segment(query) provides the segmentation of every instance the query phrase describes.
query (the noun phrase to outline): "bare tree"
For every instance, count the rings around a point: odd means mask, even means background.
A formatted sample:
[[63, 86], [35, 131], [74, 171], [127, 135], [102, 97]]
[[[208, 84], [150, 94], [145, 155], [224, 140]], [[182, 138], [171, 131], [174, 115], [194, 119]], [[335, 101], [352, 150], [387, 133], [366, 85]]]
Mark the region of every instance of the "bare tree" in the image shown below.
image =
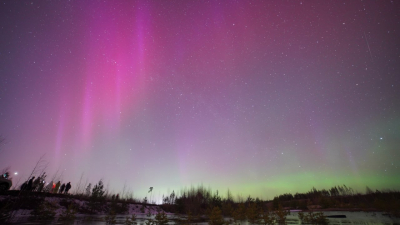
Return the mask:
[[1, 134], [0, 136], [0, 153], [2, 148], [2, 147], [5, 143], [5, 139], [6, 140]]
[[75, 192], [73, 193], [78, 194], [79, 194], [79, 193], [81, 189], [82, 181], [84, 175], [83, 171], [82, 173], [78, 183], [75, 188]]
[[49, 163], [45, 160], [45, 154], [43, 154], [39, 159], [35, 165], [31, 173], [28, 178], [28, 180], [34, 175], [39, 173], [40, 175], [40, 171], [42, 174], [43, 172], [47, 167]]
[[[1, 169], [0, 174], [0, 176], [3, 176], [10, 180], [12, 180], [11, 174], [10, 172], [10, 168], [12, 167], [8, 166], [5, 168]], [[2, 147], [5, 143], [5, 139], [6, 140], [1, 134], [0, 136], [0, 152], [2, 151]]]
[[122, 190], [121, 199], [124, 198], [125, 198], [126, 189], [127, 187], [126, 186], [126, 182], [125, 180], [124, 187]]
[[[89, 182], [88, 178], [87, 178], [84, 185], [83, 184], [84, 190], [82, 192], [83, 195], [87, 194], [87, 190], [88, 184], [88, 182], [90, 186], [91, 184]], [[85, 188], [86, 186], [86, 190]]]
[[[12, 167], [8, 166], [5, 168], [1, 169], [0, 174], [2, 176], [6, 176], [8, 177], [6, 178], [11, 180], [12, 179], [10, 175], [11, 175], [10, 170], [10, 168]], [[0, 151], [1, 153], [2, 145], [5, 144], [5, 139], [1, 134], [0, 136]]]
[[18, 176], [18, 178], [16, 182], [13, 181], [13, 187], [10, 189], [14, 190], [18, 190], [19, 189], [22, 177], [20, 176]]
[[53, 176], [52, 175], [51, 181], [55, 183], [58, 181], [61, 181], [61, 179], [63, 175], [63, 170], [59, 175], [59, 170], [60, 170], [59, 168]]
[[2, 175], [10, 171], [10, 166], [9, 166], [5, 168], [0, 171], [1, 175]]
[[1, 144], [5, 143], [5, 139], [1, 134], [0, 136], [0, 144]]

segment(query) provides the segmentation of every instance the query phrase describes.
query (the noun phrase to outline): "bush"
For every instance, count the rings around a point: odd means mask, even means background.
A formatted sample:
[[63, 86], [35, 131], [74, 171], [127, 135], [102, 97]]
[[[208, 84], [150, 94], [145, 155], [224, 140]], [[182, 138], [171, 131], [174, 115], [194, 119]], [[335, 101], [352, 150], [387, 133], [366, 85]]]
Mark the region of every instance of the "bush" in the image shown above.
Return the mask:
[[245, 207], [243, 203], [239, 203], [237, 207], [233, 212], [233, 215], [232, 215], [235, 222], [242, 221], [246, 219], [246, 212]]
[[277, 198], [276, 196], [273, 200], [273, 209], [275, 210], [279, 209], [280, 203], [278, 196]]
[[260, 211], [255, 203], [251, 203], [248, 207], [246, 211], [246, 216], [249, 222], [249, 223], [253, 224], [257, 224], [260, 220]]
[[55, 203], [47, 201], [43, 201], [42, 204], [41, 204], [31, 212], [31, 215], [30, 220], [53, 220], [55, 216], [57, 208], [58, 208]]
[[320, 202], [320, 206], [321, 204], [322, 208], [329, 208], [333, 206], [334, 205], [333, 202], [330, 197], [321, 197]]
[[125, 223], [123, 224], [128, 225], [133, 225], [135, 223], [136, 219], [136, 218], [135, 214], [131, 214], [133, 215], [129, 218], [130, 217], [126, 217]]
[[106, 202], [105, 196], [104, 195], [105, 191], [104, 190], [103, 191], [104, 187], [102, 180], [100, 180], [94, 187], [92, 190], [92, 192], [88, 202], [87, 203], [88, 208], [91, 213], [95, 213], [97, 211], [102, 211], [104, 206]]
[[3, 201], [1, 202], [0, 203], [0, 222], [5, 222], [11, 218], [11, 204], [7, 201]]
[[145, 209], [144, 205], [142, 205], [139, 210], [140, 210], [141, 213], [145, 213]]
[[232, 203], [230, 202], [224, 202], [222, 205], [222, 212], [224, 216], [232, 216], [233, 210]]
[[166, 214], [164, 214], [166, 213], [162, 211], [162, 212], [157, 213], [155, 217], [156, 223], [159, 225], [164, 225], [168, 223], [169, 221]]
[[222, 215], [221, 209], [220, 211], [219, 207], [213, 207], [213, 210], [212, 208], [211, 213], [209, 217], [210, 221], [209, 219], [209, 224], [212, 225], [223, 225], [225, 221]]
[[124, 214], [128, 211], [129, 207], [128, 203], [125, 201], [121, 203], [117, 203], [116, 199], [115, 201], [114, 199], [111, 203], [110, 207], [112, 211], [113, 211], [117, 214]]
[[59, 217], [59, 220], [64, 221], [74, 221], [76, 217], [76, 210], [75, 206], [71, 203], [72, 204], [69, 204], [67, 209], [64, 211], [62, 213]]
[[313, 224], [325, 225], [328, 224], [328, 221], [324, 215], [323, 212], [320, 212], [314, 213], [310, 211], [309, 213], [305, 214], [303, 212], [299, 212], [298, 215], [298, 216], [302, 223]]
[[150, 220], [145, 221], [145, 225], [154, 225], [155, 223], [152, 219], [148, 219]]
[[104, 218], [104, 219], [107, 225], [108, 224], [116, 224], [116, 216], [115, 212], [111, 210]]
[[284, 210], [280, 205], [278, 210], [274, 212], [276, 220], [277, 223], [280, 224], [286, 224], [286, 217], [289, 213], [289, 212]]
[[262, 213], [261, 216], [262, 222], [263, 220], [262, 224], [267, 225], [274, 225], [276, 220], [275, 215], [276, 214], [273, 214], [267, 211], [266, 211]]

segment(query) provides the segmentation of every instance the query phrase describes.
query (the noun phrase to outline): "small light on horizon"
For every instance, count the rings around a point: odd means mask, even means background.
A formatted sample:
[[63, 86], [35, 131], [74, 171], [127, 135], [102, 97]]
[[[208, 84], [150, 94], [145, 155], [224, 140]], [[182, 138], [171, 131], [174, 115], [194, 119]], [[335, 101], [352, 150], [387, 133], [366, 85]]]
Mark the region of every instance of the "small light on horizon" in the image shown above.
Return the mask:
[[383, 140], [383, 137], [380, 137], [380, 140]]
[[18, 175], [18, 172], [15, 172], [14, 175]]

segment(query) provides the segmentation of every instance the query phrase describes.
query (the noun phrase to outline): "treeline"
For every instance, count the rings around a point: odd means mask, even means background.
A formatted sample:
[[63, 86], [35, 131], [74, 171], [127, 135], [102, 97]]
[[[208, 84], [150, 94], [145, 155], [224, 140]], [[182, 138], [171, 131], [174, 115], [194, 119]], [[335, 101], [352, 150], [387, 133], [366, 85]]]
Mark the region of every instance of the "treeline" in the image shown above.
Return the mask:
[[377, 190], [373, 191], [368, 187], [366, 187], [366, 194], [356, 193], [351, 188], [344, 185], [342, 186], [335, 186], [328, 190], [323, 189], [319, 190], [312, 188], [308, 193], [285, 194], [277, 196], [273, 199], [272, 204], [275, 207], [281, 205], [286, 208], [306, 210], [311, 208], [316, 209], [342, 208], [347, 209], [372, 210], [384, 211], [399, 216], [400, 214], [400, 192], [392, 190]]
[[174, 190], [170, 195], [163, 196], [163, 203], [162, 205], [163, 209], [171, 212], [183, 214], [200, 215], [204, 215], [210, 212], [213, 208], [218, 207], [221, 211], [222, 215], [227, 216], [232, 216], [232, 213], [238, 208], [242, 207], [246, 208], [254, 204], [260, 209], [267, 210], [267, 202], [260, 199], [249, 196], [246, 199], [242, 197], [237, 197], [235, 200], [229, 188], [225, 196], [222, 196], [218, 191], [214, 191], [210, 188], [206, 188], [201, 185], [197, 187], [192, 187], [181, 190], [177, 195]]
[[[287, 193], [274, 197], [272, 201], [266, 201], [249, 196], [245, 199], [239, 196], [235, 201], [232, 193], [228, 190], [225, 197], [221, 196], [218, 191], [214, 192], [209, 188], [205, 188], [204, 186], [200, 185], [201, 186], [188, 188], [181, 191], [179, 196], [176, 195], [174, 191], [169, 195], [163, 196], [163, 203], [164, 207], [172, 206], [174, 207], [168, 207], [176, 212], [183, 213], [191, 212], [193, 214], [204, 214], [209, 209], [215, 207], [219, 207], [224, 215], [229, 215], [232, 207], [242, 204], [248, 205], [254, 202], [260, 208], [266, 209], [270, 208], [271, 210], [278, 209], [280, 205], [296, 209], [302, 208], [303, 209], [307, 209], [307, 205], [314, 203], [304, 200], [320, 199], [318, 198], [326, 197], [353, 196], [355, 193], [353, 189], [344, 185], [335, 186], [327, 190], [326, 189], [318, 190], [314, 187], [309, 191], [305, 193], [297, 193], [295, 194]], [[295, 201], [298, 200], [299, 204], [288, 205], [287, 202]]]
[[373, 210], [384, 211], [391, 213], [395, 215], [399, 215], [400, 203], [400, 192], [391, 190], [383, 191], [378, 190], [374, 191], [367, 187], [366, 194], [357, 193], [351, 188], [345, 185], [341, 185], [326, 189], [319, 190], [313, 187], [310, 191], [303, 193], [297, 193], [293, 194], [289, 193], [284, 194], [274, 197], [273, 200], [266, 201], [249, 196], [246, 198], [237, 197], [235, 201], [232, 194], [229, 190], [223, 198], [218, 191], [213, 192], [210, 188], [206, 188], [201, 186], [184, 189], [177, 195], [174, 191], [169, 195], [163, 197], [163, 204], [162, 206], [164, 210], [176, 213], [196, 215], [202, 215], [209, 214], [214, 208], [218, 208], [223, 216], [230, 216], [234, 217], [241, 214], [242, 208], [246, 209], [254, 207], [260, 212], [275, 211], [281, 209], [289, 210], [294, 209], [300, 210], [338, 208], [347, 209]]
[[335, 186], [327, 190], [326, 189], [318, 190], [314, 187], [309, 191], [305, 193], [297, 193], [293, 195], [293, 194], [289, 193], [283, 194], [275, 197], [274, 200], [276, 199], [279, 201], [288, 201], [296, 199], [310, 199], [323, 196], [328, 197], [347, 196], [351, 196], [355, 194], [354, 190], [352, 188], [348, 187], [345, 185], [342, 186], [338, 185], [340, 186]]
[[[218, 191], [213, 192], [210, 188], [205, 188], [203, 185], [182, 190], [178, 196], [174, 191], [169, 195], [163, 197], [163, 210], [175, 213], [187, 215], [185, 220], [181, 222], [186, 224], [188, 223], [207, 222], [212, 225], [219, 225], [235, 223], [241, 223], [247, 220], [252, 224], [256, 224], [261, 223], [266, 224], [285, 223], [287, 212], [280, 206], [275, 212], [271, 212], [267, 207], [265, 201], [249, 196], [245, 199], [239, 197], [235, 202], [232, 194], [228, 189], [226, 197], [222, 197]], [[231, 221], [225, 221], [223, 217], [230, 217]]]

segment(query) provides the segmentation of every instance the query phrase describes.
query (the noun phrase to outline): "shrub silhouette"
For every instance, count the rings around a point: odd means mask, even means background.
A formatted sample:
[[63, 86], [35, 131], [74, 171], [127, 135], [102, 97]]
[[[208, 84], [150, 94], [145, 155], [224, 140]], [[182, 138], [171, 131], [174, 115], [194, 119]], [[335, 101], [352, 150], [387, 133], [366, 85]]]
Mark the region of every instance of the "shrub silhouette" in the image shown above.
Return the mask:
[[136, 221], [136, 217], [135, 214], [131, 214], [133, 215], [129, 218], [130, 217], [126, 217], [125, 223], [123, 224], [128, 225], [132, 225], [137, 222], [134, 221]]
[[280, 205], [277, 211], [274, 212], [276, 221], [279, 224], [286, 224], [286, 217], [289, 213], [289, 212], [284, 210], [281, 205]]
[[105, 219], [106, 224], [116, 224], [116, 215], [114, 211], [112, 210], [110, 210], [108, 214], [104, 217], [104, 221]]
[[76, 214], [77, 212], [75, 207], [72, 203], [68, 205], [67, 209], [63, 211], [61, 215], [59, 216], [59, 220], [64, 221], [74, 221], [76, 217]]
[[259, 223], [260, 219], [260, 212], [259, 208], [258, 208], [256, 203], [250, 203], [246, 210], [246, 215], [247, 219], [251, 224], [255, 224]]
[[166, 213], [162, 211], [158, 213], [157, 213], [155, 217], [156, 223], [159, 225], [164, 225], [168, 223], [169, 221], [166, 214], [164, 214]]
[[212, 225], [223, 225], [224, 223], [224, 219], [222, 215], [222, 210], [221, 212], [220, 208], [215, 206], [211, 211], [209, 218], [209, 224]]
[[231, 202], [230, 201], [226, 201], [222, 203], [222, 214], [225, 216], [232, 216], [233, 211], [233, 207]]
[[31, 212], [31, 217], [28, 219], [33, 220], [53, 220], [55, 217], [56, 212], [55, 212], [58, 208], [55, 203], [47, 201], [43, 201], [41, 204], [32, 211]]
[[0, 222], [5, 222], [10, 219], [12, 215], [12, 210], [11, 212], [12, 206], [12, 205], [10, 201], [0, 201]]
[[236, 209], [232, 211], [234, 212], [233, 213], [232, 215], [235, 222], [236, 223], [240, 221], [244, 221], [246, 218], [246, 212], [245, 205], [243, 203], [239, 203]]
[[104, 189], [104, 186], [102, 180], [100, 180], [93, 188], [88, 202], [87, 203], [88, 208], [91, 213], [95, 213], [97, 211], [102, 211], [106, 201], [104, 194], [106, 192], [102, 189]]
[[261, 216], [262, 221], [261, 224], [268, 225], [274, 225], [276, 220], [275, 215], [275, 214], [268, 212], [270, 211], [266, 211], [262, 213]]
[[302, 223], [315, 224], [324, 225], [328, 224], [328, 220], [327, 219], [324, 215], [323, 212], [318, 212], [314, 213], [310, 211], [310, 212], [306, 214], [302, 212], [300, 212], [299, 211], [298, 216]]
[[122, 203], [120, 203], [116, 200], [118, 199], [113, 199], [112, 201], [111, 199], [110, 210], [112, 210], [117, 214], [124, 214], [128, 211], [129, 207], [127, 202], [126, 201], [122, 201]]

